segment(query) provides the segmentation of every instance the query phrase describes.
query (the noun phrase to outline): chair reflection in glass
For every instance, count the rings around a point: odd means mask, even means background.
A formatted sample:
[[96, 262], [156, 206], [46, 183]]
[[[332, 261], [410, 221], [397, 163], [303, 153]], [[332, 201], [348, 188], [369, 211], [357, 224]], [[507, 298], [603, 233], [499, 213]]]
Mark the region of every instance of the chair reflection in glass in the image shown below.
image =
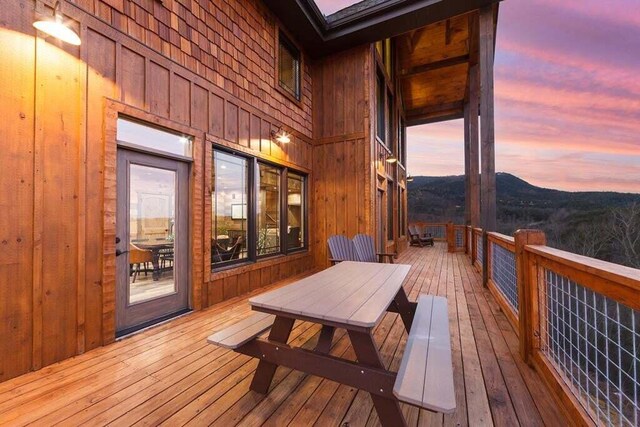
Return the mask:
[[[212, 251], [213, 261], [214, 263], [234, 260], [239, 259], [242, 251], [242, 246], [244, 242], [243, 236], [238, 236], [235, 240], [229, 247], [225, 247], [220, 244], [223, 243], [224, 239], [215, 240], [212, 244]], [[226, 239], [227, 243], [230, 240]]]
[[148, 267], [147, 263], [153, 263], [153, 258], [152, 251], [148, 250], [142, 249], [133, 244], [130, 244], [129, 253], [129, 263], [131, 267], [132, 275], [132, 283], [135, 283], [137, 277], [142, 270], [147, 276]]

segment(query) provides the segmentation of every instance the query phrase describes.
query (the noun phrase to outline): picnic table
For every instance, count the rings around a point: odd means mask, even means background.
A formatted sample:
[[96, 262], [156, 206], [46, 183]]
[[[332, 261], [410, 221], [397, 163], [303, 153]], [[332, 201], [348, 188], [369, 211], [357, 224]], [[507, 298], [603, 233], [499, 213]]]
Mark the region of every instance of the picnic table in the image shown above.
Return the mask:
[[[402, 284], [410, 269], [410, 265], [369, 263], [345, 261], [325, 270], [291, 284], [249, 299], [249, 304], [257, 313], [208, 337], [209, 342], [260, 359], [250, 389], [266, 395], [278, 366], [284, 366], [313, 375], [319, 376], [369, 392], [381, 422], [385, 426], [406, 425], [400, 406], [400, 401], [435, 411], [452, 412], [455, 408], [446, 298], [422, 295], [417, 304], [409, 301]], [[374, 329], [388, 311], [399, 313], [409, 336], [398, 374], [387, 370], [378, 351], [373, 334]], [[296, 319], [322, 325], [318, 341], [313, 350], [292, 347], [286, 344]], [[353, 361], [329, 355], [336, 327], [345, 329], [351, 341], [357, 360]], [[268, 339], [258, 337], [269, 328]]]

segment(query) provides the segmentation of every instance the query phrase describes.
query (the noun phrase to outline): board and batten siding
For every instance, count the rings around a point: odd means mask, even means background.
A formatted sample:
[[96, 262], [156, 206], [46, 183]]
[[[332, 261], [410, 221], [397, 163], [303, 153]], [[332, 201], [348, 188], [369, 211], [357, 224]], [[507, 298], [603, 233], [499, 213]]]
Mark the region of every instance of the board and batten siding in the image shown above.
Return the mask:
[[[277, 91], [273, 80], [276, 20], [259, 0], [216, 2], [205, 0], [160, 2], [152, 0], [75, 0], [63, 2], [63, 12], [81, 36], [82, 45], [77, 48], [49, 38], [37, 37], [32, 24], [37, 17], [51, 15], [52, 1], [7, 0], [0, 9], [0, 98], [2, 153], [0, 157], [0, 287], [0, 381], [79, 354], [114, 340], [114, 258], [115, 158], [115, 120], [120, 112], [195, 136], [194, 163], [192, 167], [192, 306], [196, 309], [313, 268], [310, 252], [279, 258], [212, 275], [206, 257], [210, 228], [204, 215], [211, 188], [205, 163], [213, 142], [245, 150], [249, 153], [311, 172], [313, 155], [311, 110], [312, 79], [307, 66], [303, 74], [302, 103], [293, 103]], [[270, 141], [270, 131], [282, 124], [293, 134], [292, 143], [283, 148]]]

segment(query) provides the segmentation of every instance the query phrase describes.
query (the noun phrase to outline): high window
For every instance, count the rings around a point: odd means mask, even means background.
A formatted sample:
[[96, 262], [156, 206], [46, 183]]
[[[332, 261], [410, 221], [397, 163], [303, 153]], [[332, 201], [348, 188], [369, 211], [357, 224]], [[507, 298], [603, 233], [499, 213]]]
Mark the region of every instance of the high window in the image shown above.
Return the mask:
[[403, 118], [400, 118], [398, 126], [398, 159], [401, 164], [406, 166], [407, 162], [406, 155], [406, 126]]
[[213, 154], [212, 183], [212, 216], [211, 259], [212, 267], [242, 262], [254, 261], [261, 257], [292, 252], [306, 247], [306, 176], [298, 172], [260, 161], [254, 158], [214, 149]]
[[278, 76], [279, 86], [288, 94], [299, 101], [301, 98], [301, 54], [299, 49], [280, 31], [278, 33]]
[[381, 141], [385, 141], [386, 137], [386, 125], [385, 112], [386, 108], [385, 97], [385, 82], [383, 74], [379, 72], [377, 73], [376, 88], [376, 108], [377, 116], [376, 120], [377, 124], [377, 130], [376, 135]]

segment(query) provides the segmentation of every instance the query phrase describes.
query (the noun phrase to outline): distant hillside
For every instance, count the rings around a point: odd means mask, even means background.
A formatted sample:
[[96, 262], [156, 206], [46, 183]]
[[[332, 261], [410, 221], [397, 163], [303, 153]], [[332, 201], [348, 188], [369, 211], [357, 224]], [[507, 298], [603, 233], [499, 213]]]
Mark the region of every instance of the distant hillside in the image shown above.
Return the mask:
[[[613, 211], [625, 209], [635, 204], [640, 206], [640, 194], [608, 192], [570, 192], [537, 187], [513, 175], [506, 173], [498, 173], [496, 177], [498, 229], [502, 233], [511, 234], [519, 228], [537, 228], [546, 231], [548, 239], [554, 246], [590, 256], [597, 256], [604, 259], [615, 259], [610, 253], [614, 248], [594, 247], [584, 248], [576, 246], [599, 246], [591, 241], [595, 239], [587, 236], [607, 234], [600, 231], [612, 228]], [[420, 221], [443, 222], [450, 220], [460, 224], [464, 223], [464, 207], [465, 203], [464, 176], [429, 177], [425, 176], [417, 176], [408, 185], [409, 220]]]

